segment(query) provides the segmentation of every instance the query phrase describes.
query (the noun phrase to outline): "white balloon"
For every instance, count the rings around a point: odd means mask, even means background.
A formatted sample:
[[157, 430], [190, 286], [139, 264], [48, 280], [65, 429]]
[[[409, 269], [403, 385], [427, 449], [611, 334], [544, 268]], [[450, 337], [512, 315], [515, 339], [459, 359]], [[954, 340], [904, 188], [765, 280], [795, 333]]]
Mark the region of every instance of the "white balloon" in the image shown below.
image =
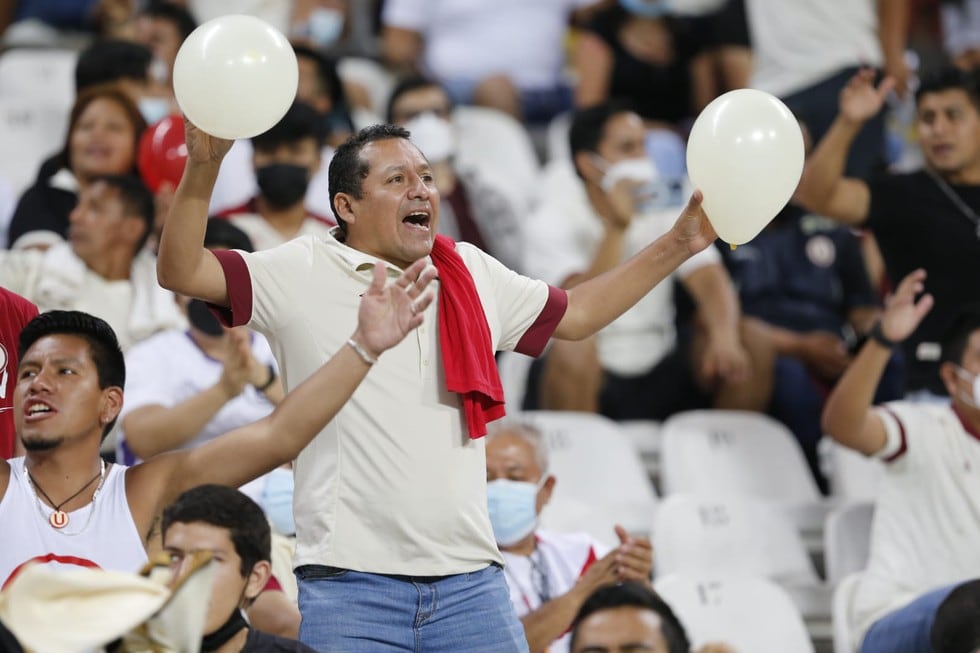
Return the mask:
[[224, 15], [198, 26], [184, 41], [176, 57], [173, 73], [174, 94], [181, 110], [194, 125], [211, 135], [231, 139], [248, 138], [268, 130], [282, 118], [295, 99], [298, 81], [298, 66], [293, 49], [283, 34], [261, 19], [246, 15]]
[[742, 244], [756, 236], [787, 203], [798, 185], [803, 170], [804, 156], [803, 137], [797, 120], [779, 99], [765, 92], [751, 89], [740, 89], [720, 95], [702, 111], [693, 125], [688, 141], [687, 154], [688, 172], [694, 186], [702, 191], [704, 210], [719, 237], [732, 244]]

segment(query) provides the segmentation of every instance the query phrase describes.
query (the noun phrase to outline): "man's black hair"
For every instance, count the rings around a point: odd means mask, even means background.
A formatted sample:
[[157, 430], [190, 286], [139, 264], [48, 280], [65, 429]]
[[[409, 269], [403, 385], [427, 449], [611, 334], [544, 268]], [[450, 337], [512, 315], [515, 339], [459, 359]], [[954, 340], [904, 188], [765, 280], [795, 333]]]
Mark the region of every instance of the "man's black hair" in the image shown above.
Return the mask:
[[[112, 387], [125, 388], [125, 361], [115, 333], [110, 325], [102, 319], [80, 311], [53, 310], [38, 315], [25, 325], [19, 336], [18, 349], [18, 359], [22, 361], [28, 349], [40, 339], [52, 335], [72, 335], [85, 340], [89, 347], [90, 355], [97, 370], [100, 390]], [[102, 437], [103, 441], [115, 424], [115, 419], [104, 426]]]
[[156, 209], [153, 194], [137, 175], [96, 175], [91, 178], [90, 184], [102, 181], [118, 192], [125, 215], [139, 217], [144, 223], [144, 231], [135, 248], [134, 255], [138, 253], [143, 248], [153, 229]]
[[668, 645], [668, 653], [690, 653], [690, 643], [683, 626], [669, 605], [651, 589], [637, 582], [627, 582], [620, 584], [604, 586], [592, 593], [582, 605], [572, 624], [569, 650], [574, 650], [580, 625], [589, 617], [598, 612], [625, 607], [630, 607], [654, 612], [660, 617], [662, 634]]
[[236, 226], [228, 219], [217, 217], [212, 217], [207, 220], [204, 241], [204, 247], [209, 249], [213, 248], [234, 249], [250, 252], [254, 252], [254, 246], [249, 236], [242, 230]]
[[980, 649], [980, 580], [972, 580], [954, 588], [938, 607], [930, 634], [933, 653], [973, 653]]
[[308, 138], [314, 139], [318, 150], [323, 146], [326, 135], [326, 129], [321, 115], [305, 102], [295, 101], [280, 120], [272, 127], [266, 131], [251, 138], [253, 148], [257, 151], [271, 151], [280, 146], [292, 144]]
[[442, 90], [449, 101], [448, 107], [451, 111], [453, 107], [452, 99], [439, 82], [424, 76], [418, 75], [403, 78], [398, 82], [392, 90], [389, 96], [386, 109], [386, 120], [390, 123], [394, 123], [394, 107], [400, 97], [408, 93], [421, 89], [436, 88]]
[[965, 306], [957, 313], [944, 332], [941, 342], [941, 355], [940, 362], [951, 362], [958, 365], [962, 363], [963, 358], [970, 335], [980, 328], [980, 303], [970, 303]]
[[151, 0], [147, 6], [138, 13], [141, 16], [168, 21], [176, 27], [182, 41], [188, 37], [196, 28], [197, 24], [192, 14], [184, 7], [172, 2], [164, 0]]
[[[632, 104], [622, 100], [611, 100], [593, 106], [575, 111], [569, 131], [569, 137], [570, 153], [574, 161], [576, 154], [583, 151], [597, 153], [607, 125], [612, 117], [619, 114], [633, 111]], [[581, 177], [581, 173], [576, 165], [576, 172]]]
[[961, 90], [965, 92], [976, 109], [980, 112], [980, 74], [979, 70], [966, 71], [956, 67], [948, 66], [924, 77], [915, 93], [916, 104], [918, 105], [924, 95], [952, 90]]
[[127, 79], [142, 82], [148, 81], [148, 72], [153, 53], [146, 47], [133, 41], [112, 39], [96, 41], [80, 53], [75, 70], [75, 85], [76, 93], [85, 88], [99, 84], [115, 82]]
[[388, 124], [379, 124], [364, 128], [347, 139], [335, 152], [329, 165], [328, 180], [332, 210], [343, 235], [347, 234], [347, 224], [340, 216], [334, 203], [337, 193], [345, 193], [359, 199], [364, 195], [362, 183], [370, 171], [368, 162], [361, 157], [361, 151], [368, 144], [377, 141], [392, 139], [409, 139], [410, 134], [404, 128]]
[[241, 561], [240, 571], [243, 578], [247, 577], [259, 561], [271, 561], [271, 533], [268, 521], [263, 511], [253, 500], [236, 489], [214, 484], [204, 484], [183, 492], [175, 501], [164, 509], [162, 516], [161, 531], [164, 545], [169, 527], [175, 523], [202, 523], [228, 530], [230, 539]]

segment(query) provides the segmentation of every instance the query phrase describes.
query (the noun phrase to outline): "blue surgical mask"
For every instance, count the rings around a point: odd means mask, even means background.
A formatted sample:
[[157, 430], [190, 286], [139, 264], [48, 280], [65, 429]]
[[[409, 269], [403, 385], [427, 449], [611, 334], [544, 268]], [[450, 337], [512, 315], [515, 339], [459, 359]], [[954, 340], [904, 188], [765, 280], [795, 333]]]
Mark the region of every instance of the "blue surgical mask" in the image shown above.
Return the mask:
[[158, 122], [170, 114], [170, 105], [167, 99], [156, 97], [146, 97], [138, 99], [138, 107], [141, 114], [148, 125], [152, 125]]
[[321, 49], [327, 48], [334, 44], [341, 36], [345, 20], [344, 12], [335, 9], [319, 7], [312, 10], [308, 17], [305, 29], [305, 35]]
[[262, 507], [277, 532], [284, 535], [294, 535], [296, 530], [293, 514], [293, 503], [294, 481], [293, 472], [289, 469], [277, 468], [270, 472], [267, 477], [260, 501]]
[[621, 6], [630, 13], [643, 17], [652, 18], [657, 18], [669, 13], [670, 9], [667, 0], [619, 0]]
[[536, 504], [538, 492], [548, 476], [542, 474], [542, 479], [538, 483], [515, 481], [507, 479], [498, 479], [487, 483], [488, 511], [496, 542], [501, 546], [511, 546], [519, 542], [534, 531], [537, 525], [537, 511]]

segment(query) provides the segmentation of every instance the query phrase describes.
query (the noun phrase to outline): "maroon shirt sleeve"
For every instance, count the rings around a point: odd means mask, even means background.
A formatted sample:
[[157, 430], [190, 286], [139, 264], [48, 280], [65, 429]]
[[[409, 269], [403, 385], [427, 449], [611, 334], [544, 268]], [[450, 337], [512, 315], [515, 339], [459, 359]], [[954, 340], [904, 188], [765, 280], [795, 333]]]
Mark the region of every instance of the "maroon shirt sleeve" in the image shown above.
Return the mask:
[[229, 307], [225, 307], [209, 304], [209, 308], [224, 326], [229, 327], [245, 325], [250, 321], [253, 307], [252, 300], [252, 285], [248, 268], [240, 252], [233, 250], [214, 250], [213, 253], [221, 266], [224, 273], [229, 299]]
[[514, 350], [529, 356], [536, 357], [540, 355], [563, 317], [567, 308], [567, 294], [565, 290], [549, 285], [548, 299], [535, 321], [523, 335]]

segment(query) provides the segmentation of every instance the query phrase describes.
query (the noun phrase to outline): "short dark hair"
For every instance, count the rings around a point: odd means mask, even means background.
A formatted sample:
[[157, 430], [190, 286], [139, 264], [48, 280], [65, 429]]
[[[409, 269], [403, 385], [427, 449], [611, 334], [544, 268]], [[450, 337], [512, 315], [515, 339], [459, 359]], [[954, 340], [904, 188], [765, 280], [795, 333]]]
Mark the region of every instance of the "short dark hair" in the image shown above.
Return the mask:
[[[23, 360], [27, 350], [42, 338], [53, 335], [72, 335], [85, 340], [89, 347], [90, 354], [97, 371], [100, 390], [110, 387], [125, 388], [125, 361], [115, 333], [111, 326], [102, 319], [80, 311], [53, 310], [38, 315], [25, 325], [19, 336], [18, 349], [18, 359]], [[115, 424], [115, 419], [104, 426], [102, 437], [103, 441]]]
[[204, 241], [204, 248], [218, 248], [235, 249], [250, 252], [254, 252], [254, 246], [249, 236], [242, 230], [236, 226], [228, 219], [219, 217], [212, 217], [207, 220]]
[[346, 93], [334, 59], [311, 47], [297, 43], [292, 45], [297, 58], [304, 58], [313, 61], [322, 93], [326, 94], [331, 100], [331, 109], [327, 116], [328, 134], [337, 131], [344, 133], [351, 132], [355, 129]]
[[174, 25], [177, 29], [182, 41], [188, 37], [196, 28], [197, 24], [192, 14], [184, 7], [166, 0], [151, 0], [147, 6], [139, 12], [139, 15], [151, 18], [165, 20]]
[[[628, 102], [621, 100], [611, 100], [593, 106], [575, 111], [569, 131], [569, 137], [570, 153], [573, 159], [578, 152], [585, 151], [594, 153], [598, 151], [599, 144], [603, 137], [606, 125], [613, 116], [620, 114], [634, 111], [632, 107]], [[576, 173], [582, 176], [576, 165]]]
[[408, 93], [421, 89], [436, 88], [442, 90], [449, 100], [449, 108], [453, 109], [453, 104], [451, 96], [439, 82], [421, 75], [416, 75], [402, 78], [394, 87], [389, 96], [386, 108], [386, 120], [390, 123], [394, 123], [394, 107], [400, 97]]
[[173, 523], [202, 523], [228, 530], [236, 552], [241, 559], [240, 571], [243, 578], [248, 576], [259, 561], [271, 561], [271, 532], [266, 516], [260, 507], [250, 498], [236, 489], [214, 484], [204, 484], [183, 492], [175, 501], [164, 509], [162, 516], [161, 531], [164, 542], [169, 528]]
[[331, 206], [341, 232], [345, 237], [347, 232], [347, 223], [340, 217], [335, 204], [335, 198], [338, 193], [345, 193], [359, 199], [363, 196], [363, 181], [370, 172], [369, 164], [361, 156], [362, 149], [371, 142], [392, 139], [409, 139], [410, 135], [404, 128], [388, 124], [378, 124], [362, 129], [350, 137], [336, 149], [329, 165], [328, 178]]
[[80, 53], [75, 70], [75, 84], [76, 92], [91, 86], [128, 79], [145, 82], [150, 78], [148, 72], [153, 53], [146, 47], [136, 42], [119, 39], [97, 40]]
[[597, 612], [624, 607], [631, 607], [654, 612], [661, 618], [661, 631], [668, 645], [668, 653], [689, 653], [691, 645], [682, 624], [668, 604], [651, 589], [637, 582], [626, 582], [621, 584], [604, 586], [594, 592], [586, 599], [572, 623], [570, 643], [570, 649], [574, 650], [579, 628], [582, 622]]
[[980, 648], [980, 580], [973, 580], [962, 584], [953, 589], [938, 607], [930, 634], [932, 650], [938, 653], [973, 653]]
[[941, 342], [941, 353], [940, 362], [950, 362], [959, 365], [962, 361], [966, 346], [971, 334], [980, 328], [980, 303], [970, 303], [962, 308], [954, 317], [945, 330]]
[[143, 182], [141, 178], [135, 175], [106, 175], [94, 175], [90, 180], [90, 185], [101, 181], [118, 191], [125, 213], [129, 215], [138, 217], [144, 221], [144, 231], [136, 246], [134, 254], [142, 249], [153, 229], [156, 208], [153, 195]]
[[923, 78], [915, 94], [916, 105], [920, 103], [924, 95], [952, 90], [961, 90], [965, 92], [976, 109], [980, 112], [980, 82], [978, 78], [980, 71], [976, 70], [968, 71], [952, 66], [947, 66]]
[[325, 140], [325, 126], [321, 115], [305, 102], [295, 101], [280, 120], [268, 130], [251, 138], [253, 148], [257, 151], [270, 151], [282, 145], [292, 144], [308, 138], [313, 138], [318, 148], [322, 147]]

